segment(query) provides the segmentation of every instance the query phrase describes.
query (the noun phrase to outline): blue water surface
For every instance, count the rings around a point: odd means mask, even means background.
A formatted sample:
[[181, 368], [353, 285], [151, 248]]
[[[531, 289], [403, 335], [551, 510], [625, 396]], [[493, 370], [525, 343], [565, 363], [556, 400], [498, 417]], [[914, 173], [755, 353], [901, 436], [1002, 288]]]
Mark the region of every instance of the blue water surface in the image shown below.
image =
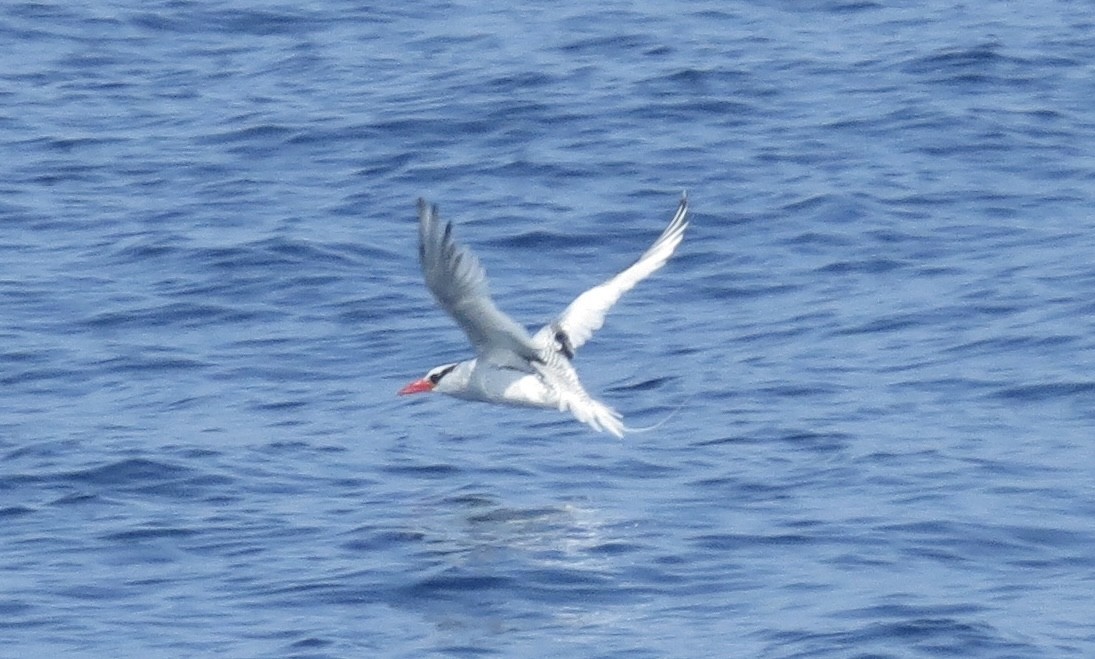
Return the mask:
[[[1095, 22], [1087, 3], [805, 2], [392, 3], [97, 0], [83, 3], [8, 2], [0, 15], [0, 656], [175, 657], [1095, 657]], [[626, 296], [576, 362], [588, 389], [641, 427], [679, 412], [658, 429], [616, 441], [553, 411], [493, 407], [434, 396], [400, 399], [394, 391], [432, 366], [470, 356], [465, 339], [424, 290], [416, 261], [416, 197], [434, 199], [487, 268], [498, 305], [533, 327], [638, 256], [667, 223], [683, 189], [693, 203], [693, 225], [672, 263]]]

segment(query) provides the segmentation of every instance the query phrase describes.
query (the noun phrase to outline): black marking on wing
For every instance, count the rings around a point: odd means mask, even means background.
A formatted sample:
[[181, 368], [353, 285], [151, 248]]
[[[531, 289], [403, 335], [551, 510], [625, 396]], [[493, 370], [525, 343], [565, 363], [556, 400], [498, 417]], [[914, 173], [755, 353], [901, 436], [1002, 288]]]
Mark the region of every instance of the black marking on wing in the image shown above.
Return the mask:
[[574, 356], [574, 349], [569, 337], [562, 329], [556, 328], [554, 339], [557, 350], [563, 354], [569, 360], [573, 360]]

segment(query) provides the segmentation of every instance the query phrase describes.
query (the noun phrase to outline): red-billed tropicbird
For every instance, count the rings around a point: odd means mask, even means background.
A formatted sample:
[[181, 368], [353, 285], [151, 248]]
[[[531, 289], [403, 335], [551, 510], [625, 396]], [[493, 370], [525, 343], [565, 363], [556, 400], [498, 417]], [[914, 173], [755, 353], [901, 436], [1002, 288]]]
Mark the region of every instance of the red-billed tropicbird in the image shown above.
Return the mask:
[[460, 325], [477, 353], [474, 359], [437, 366], [399, 391], [399, 395], [434, 391], [469, 400], [556, 409], [569, 412], [579, 421], [621, 438], [626, 428], [618, 412], [587, 394], [571, 362], [575, 353], [603, 324], [606, 313], [626, 291], [663, 266], [681, 243], [688, 221], [688, 200], [684, 194], [669, 226], [636, 262], [616, 276], [578, 296], [560, 315], [533, 335], [497, 308], [489, 295], [485, 271], [473, 253], [454, 240], [451, 224], [440, 220], [437, 207], [419, 198], [419, 255], [425, 283], [440, 305]]

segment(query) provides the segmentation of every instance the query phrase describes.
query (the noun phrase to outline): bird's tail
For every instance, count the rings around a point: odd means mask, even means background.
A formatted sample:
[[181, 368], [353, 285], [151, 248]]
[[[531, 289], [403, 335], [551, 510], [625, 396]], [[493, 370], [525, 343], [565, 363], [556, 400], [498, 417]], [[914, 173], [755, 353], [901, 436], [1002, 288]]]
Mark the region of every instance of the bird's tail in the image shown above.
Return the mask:
[[587, 397], [582, 403], [571, 405], [560, 402], [560, 411], [570, 411], [575, 418], [599, 431], [606, 431], [621, 439], [625, 433], [641, 433], [656, 430], [672, 419], [683, 408], [687, 401], [681, 403], [661, 420], [649, 426], [637, 427], [631, 427], [624, 424], [621, 414], [614, 409], [592, 398]]
[[[590, 397], [586, 397], [586, 399], [578, 404], [568, 406], [571, 413], [575, 418], [599, 431], [606, 431], [618, 438], [623, 438], [625, 428], [621, 414], [612, 408]], [[562, 409], [563, 402], [559, 405]]]
[[672, 410], [661, 420], [649, 426], [639, 427], [629, 427], [625, 425], [621, 426], [623, 430], [629, 433], [640, 433], [655, 430], [663, 425], [673, 418], [684, 406], [688, 401], [687, 399]]
[[557, 354], [551, 354], [543, 364], [534, 364], [546, 384], [556, 392], [558, 410], [572, 414], [578, 420], [599, 431], [606, 431], [619, 438], [623, 438], [624, 426], [621, 415], [610, 407], [593, 398], [586, 392], [569, 361], [561, 359]]

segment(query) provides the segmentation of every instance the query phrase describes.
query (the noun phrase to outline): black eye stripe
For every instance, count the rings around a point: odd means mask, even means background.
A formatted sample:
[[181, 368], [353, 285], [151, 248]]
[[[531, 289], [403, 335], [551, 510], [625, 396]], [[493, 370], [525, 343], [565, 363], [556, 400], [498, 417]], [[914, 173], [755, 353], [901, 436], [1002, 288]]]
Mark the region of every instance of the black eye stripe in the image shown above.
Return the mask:
[[454, 364], [446, 367], [436, 373], [430, 375], [428, 379], [431, 383], [436, 385], [443, 377], [452, 371], [456, 368], [456, 364]]

